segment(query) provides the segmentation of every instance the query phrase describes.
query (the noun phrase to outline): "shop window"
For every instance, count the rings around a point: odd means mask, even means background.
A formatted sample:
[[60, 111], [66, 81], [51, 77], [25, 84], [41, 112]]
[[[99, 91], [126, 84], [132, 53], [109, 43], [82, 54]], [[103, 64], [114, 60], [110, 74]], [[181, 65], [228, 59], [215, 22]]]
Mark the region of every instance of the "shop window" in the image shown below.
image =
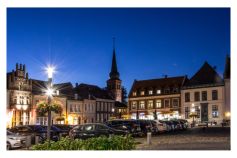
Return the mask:
[[185, 107], [185, 119], [189, 119], [190, 109], [189, 107]]
[[212, 117], [214, 118], [218, 118], [219, 115], [218, 110], [218, 106], [216, 105], [212, 105]]

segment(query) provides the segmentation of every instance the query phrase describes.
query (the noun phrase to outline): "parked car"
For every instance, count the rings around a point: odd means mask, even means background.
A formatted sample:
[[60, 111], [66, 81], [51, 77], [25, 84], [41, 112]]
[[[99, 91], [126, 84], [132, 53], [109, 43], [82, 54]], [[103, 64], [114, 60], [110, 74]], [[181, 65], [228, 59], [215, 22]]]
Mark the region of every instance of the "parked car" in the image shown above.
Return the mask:
[[123, 120], [120, 119], [116, 120], [110, 120], [104, 123], [108, 126], [115, 129], [122, 130], [127, 132], [133, 136], [141, 136], [142, 134], [142, 132], [140, 126], [136, 121], [137, 120]]
[[26, 141], [26, 137], [24, 136], [18, 135], [14, 133], [9, 131], [8, 129], [7, 131], [7, 140], [6, 144], [7, 146], [7, 150], [13, 149], [15, 148], [19, 148], [25, 146]]
[[143, 136], [147, 134], [149, 132], [150, 132], [154, 133], [156, 130], [153, 126], [152, 122], [150, 121], [152, 120], [136, 120], [136, 121], [140, 126], [141, 130], [143, 134]]
[[[44, 142], [47, 138], [47, 126], [35, 125], [24, 125], [20, 126], [16, 126], [10, 129], [11, 132], [21, 135], [26, 136], [30, 135], [31, 137], [31, 143], [34, 144], [35, 144], [35, 136], [38, 136], [39, 138], [39, 143], [40, 143]], [[55, 140], [54, 141], [58, 140], [58, 135], [57, 137], [55, 133], [52, 129], [51, 132], [51, 140]]]
[[187, 120], [183, 119], [178, 119], [180, 122], [182, 126], [182, 130], [183, 128], [184, 130], [188, 128], [189, 125]]
[[151, 122], [152, 127], [151, 128], [151, 132], [154, 134], [158, 134], [159, 130], [158, 129], [158, 125], [156, 121], [154, 120], [149, 120], [147, 121]]
[[182, 126], [180, 122], [181, 121], [175, 120], [171, 120], [171, 122], [172, 122], [174, 126], [174, 130], [182, 130]]
[[164, 120], [160, 120], [160, 122], [165, 124], [166, 128], [167, 133], [168, 132], [176, 130], [175, 129], [174, 125], [172, 121]]
[[128, 134], [128, 133], [122, 130], [120, 130], [114, 129], [104, 124], [98, 123], [87, 123], [89, 124], [79, 125], [77, 126], [72, 129], [69, 134], [70, 138], [75, 139], [85, 139], [95, 137], [103, 136], [118, 135], [124, 135]]
[[69, 125], [59, 124], [56, 124], [52, 125], [52, 130], [56, 130], [55, 131], [59, 133], [57, 134], [61, 134], [63, 137], [68, 136], [70, 131], [73, 127]]
[[168, 131], [168, 129], [166, 128], [168, 128], [165, 122], [163, 122], [159, 120], [155, 120], [158, 128], [158, 133], [163, 133]]

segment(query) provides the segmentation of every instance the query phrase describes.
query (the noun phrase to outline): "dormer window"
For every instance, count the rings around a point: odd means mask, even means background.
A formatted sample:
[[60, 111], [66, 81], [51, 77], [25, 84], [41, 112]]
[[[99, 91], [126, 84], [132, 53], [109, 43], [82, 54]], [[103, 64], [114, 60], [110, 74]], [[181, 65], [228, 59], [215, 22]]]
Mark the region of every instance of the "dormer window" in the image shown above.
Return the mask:
[[161, 94], [161, 90], [159, 88], [157, 91], [157, 94]]
[[137, 96], [137, 93], [135, 92], [133, 92], [133, 96]]
[[179, 90], [176, 86], [173, 90], [173, 93], [178, 93]]
[[145, 93], [145, 91], [141, 91], [140, 94], [140, 95], [144, 95]]
[[152, 95], [153, 93], [153, 91], [151, 90], [149, 90], [149, 95]]
[[164, 91], [165, 94], [169, 94], [170, 93], [170, 89], [169, 88], [165, 88]]

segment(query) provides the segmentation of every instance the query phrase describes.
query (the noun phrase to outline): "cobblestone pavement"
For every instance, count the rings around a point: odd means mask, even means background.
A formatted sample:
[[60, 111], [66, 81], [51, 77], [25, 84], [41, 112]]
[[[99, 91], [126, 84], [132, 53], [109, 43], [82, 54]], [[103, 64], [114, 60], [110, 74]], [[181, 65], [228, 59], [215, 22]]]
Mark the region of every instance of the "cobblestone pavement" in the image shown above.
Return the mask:
[[230, 150], [230, 128], [228, 127], [209, 127], [204, 130], [202, 128], [198, 127], [197, 128], [189, 129], [185, 131], [181, 131], [170, 133], [166, 133], [155, 136], [154, 137], [153, 135], [151, 140], [152, 144], [150, 145], [147, 144], [147, 139], [145, 138], [138, 138], [134, 139], [136, 140], [138, 144], [137, 146], [137, 150]]

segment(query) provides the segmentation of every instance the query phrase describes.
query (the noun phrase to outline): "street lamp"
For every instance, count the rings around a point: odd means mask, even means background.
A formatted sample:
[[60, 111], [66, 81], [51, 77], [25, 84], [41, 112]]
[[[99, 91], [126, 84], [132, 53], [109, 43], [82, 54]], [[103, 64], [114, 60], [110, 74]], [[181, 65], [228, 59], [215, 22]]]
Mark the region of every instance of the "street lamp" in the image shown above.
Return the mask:
[[197, 115], [195, 111], [195, 108], [193, 103], [192, 105], [190, 117], [194, 118], [193, 119], [192, 127], [194, 127], [194, 122], [195, 124], [194, 119]]
[[[52, 87], [52, 81], [53, 73], [55, 72], [55, 68], [54, 67], [48, 66], [46, 69], [46, 71], [48, 75], [48, 86], [46, 92], [47, 97], [48, 95], [48, 104], [50, 107], [51, 102], [54, 92], [53, 88]], [[50, 138], [51, 122], [52, 118], [51, 117], [51, 110], [48, 110], [48, 120], [47, 135], [47, 139], [49, 142]]]

